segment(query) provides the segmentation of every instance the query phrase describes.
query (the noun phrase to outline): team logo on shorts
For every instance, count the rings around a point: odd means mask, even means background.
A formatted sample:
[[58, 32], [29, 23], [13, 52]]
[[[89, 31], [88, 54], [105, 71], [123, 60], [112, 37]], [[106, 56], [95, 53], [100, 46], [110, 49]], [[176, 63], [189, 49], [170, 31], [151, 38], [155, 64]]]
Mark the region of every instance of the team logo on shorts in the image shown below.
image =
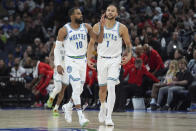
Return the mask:
[[70, 73], [72, 72], [72, 67], [70, 66], [67, 67], [67, 72]]

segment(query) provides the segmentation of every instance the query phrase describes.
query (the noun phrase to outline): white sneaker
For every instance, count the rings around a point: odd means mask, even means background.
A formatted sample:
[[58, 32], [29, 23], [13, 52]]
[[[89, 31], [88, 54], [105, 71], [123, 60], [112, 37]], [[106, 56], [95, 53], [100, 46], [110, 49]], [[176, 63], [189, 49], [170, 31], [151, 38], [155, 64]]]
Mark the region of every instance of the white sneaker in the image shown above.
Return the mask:
[[69, 107], [68, 104], [64, 104], [62, 107], [62, 109], [65, 114], [65, 120], [69, 123], [73, 122], [72, 121], [72, 107]]
[[107, 108], [105, 106], [104, 108], [100, 108], [100, 111], [98, 115], [99, 122], [102, 123], [105, 121], [106, 117], [106, 110]]
[[79, 122], [82, 127], [85, 127], [89, 122], [90, 121], [86, 118], [85, 117], [83, 113], [82, 116], [79, 118]]
[[114, 126], [114, 124], [111, 118], [106, 118], [105, 123], [106, 126]]

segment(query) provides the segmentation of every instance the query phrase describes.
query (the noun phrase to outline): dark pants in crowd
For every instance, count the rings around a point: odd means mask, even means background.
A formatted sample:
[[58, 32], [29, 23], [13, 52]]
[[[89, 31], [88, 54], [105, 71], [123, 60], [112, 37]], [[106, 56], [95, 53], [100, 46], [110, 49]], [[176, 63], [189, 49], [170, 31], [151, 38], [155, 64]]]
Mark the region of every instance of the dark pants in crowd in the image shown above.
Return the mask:
[[195, 80], [189, 88], [190, 95], [191, 99], [191, 103], [196, 103], [196, 82]]
[[117, 95], [116, 99], [117, 97], [116, 103], [118, 103], [118, 108], [119, 110], [123, 110], [125, 109], [126, 99], [129, 98], [135, 97], [139, 98], [144, 97], [144, 94], [145, 90], [142, 86], [138, 86], [135, 84], [130, 84], [127, 82], [126, 82], [122, 84], [117, 86], [116, 88], [119, 94], [119, 98]]

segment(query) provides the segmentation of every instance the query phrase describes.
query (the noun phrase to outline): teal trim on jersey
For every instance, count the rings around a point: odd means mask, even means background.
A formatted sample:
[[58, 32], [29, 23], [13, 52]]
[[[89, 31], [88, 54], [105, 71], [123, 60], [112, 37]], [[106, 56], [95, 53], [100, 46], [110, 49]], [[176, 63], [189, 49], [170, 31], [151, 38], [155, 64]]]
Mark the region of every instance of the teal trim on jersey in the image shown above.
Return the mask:
[[67, 40], [69, 35], [69, 31], [67, 27], [65, 26], [67, 25], [62, 26], [66, 29], [67, 34], [64, 40]]
[[74, 81], [79, 81], [81, 79], [79, 78], [75, 78], [71, 75], [69, 75], [69, 79], [70, 79]]
[[111, 28], [106, 28], [108, 27], [104, 26], [105, 29], [110, 30], [111, 30], [116, 26], [117, 22], [116, 20], [115, 23], [113, 27]]
[[110, 77], [108, 77], [107, 80], [110, 80], [117, 81], [118, 79]]
[[99, 28], [98, 35], [100, 32], [100, 22], [99, 24]]
[[120, 22], [118, 22], [118, 26], [117, 29], [119, 37], [121, 37], [120, 34], [119, 30], [120, 26]]
[[82, 26], [82, 24], [79, 25], [81, 26], [77, 29], [73, 29], [70, 24], [71, 23], [68, 24], [71, 29], [75, 31], [81, 30], [80, 29]]
[[86, 32], [87, 34], [88, 32], [88, 31], [84, 23], [83, 22], [83, 26]]
[[82, 59], [86, 57], [86, 55], [81, 55], [79, 56], [67, 56], [74, 59]]
[[108, 84], [104, 83], [106, 84], [99, 84], [99, 87], [106, 86]]

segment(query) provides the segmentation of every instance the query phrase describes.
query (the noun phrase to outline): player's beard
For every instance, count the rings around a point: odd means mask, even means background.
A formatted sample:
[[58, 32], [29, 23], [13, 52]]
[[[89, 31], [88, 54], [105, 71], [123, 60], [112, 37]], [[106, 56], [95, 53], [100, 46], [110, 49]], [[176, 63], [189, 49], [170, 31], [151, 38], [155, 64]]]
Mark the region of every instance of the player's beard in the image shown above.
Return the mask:
[[83, 20], [82, 18], [78, 18], [80, 19], [75, 19], [75, 22], [78, 24], [82, 24]]
[[110, 17], [110, 19], [107, 15], [106, 18], [106, 19], [111, 20], [115, 19], [115, 17]]

